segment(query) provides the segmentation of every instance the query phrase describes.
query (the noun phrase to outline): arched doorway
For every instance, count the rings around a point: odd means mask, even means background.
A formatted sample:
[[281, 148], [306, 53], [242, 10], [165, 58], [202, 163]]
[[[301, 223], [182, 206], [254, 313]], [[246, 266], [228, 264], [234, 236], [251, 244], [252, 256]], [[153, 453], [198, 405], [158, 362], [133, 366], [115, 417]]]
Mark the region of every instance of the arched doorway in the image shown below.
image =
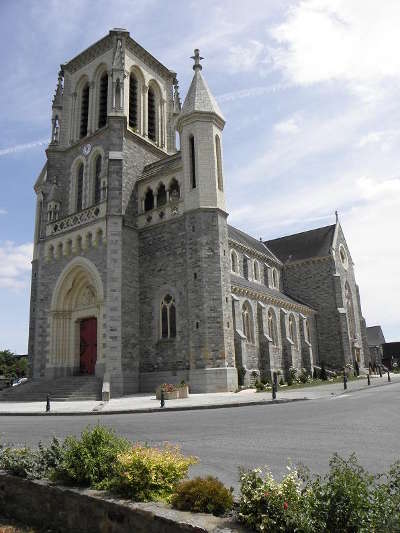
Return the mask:
[[60, 275], [53, 292], [50, 320], [51, 324], [49, 357], [46, 367], [46, 375], [51, 376], [56, 376], [80, 374], [98, 374], [99, 363], [102, 359], [100, 338], [102, 334], [103, 310], [103, 288], [100, 276], [95, 266], [89, 261], [80, 257], [71, 261]]

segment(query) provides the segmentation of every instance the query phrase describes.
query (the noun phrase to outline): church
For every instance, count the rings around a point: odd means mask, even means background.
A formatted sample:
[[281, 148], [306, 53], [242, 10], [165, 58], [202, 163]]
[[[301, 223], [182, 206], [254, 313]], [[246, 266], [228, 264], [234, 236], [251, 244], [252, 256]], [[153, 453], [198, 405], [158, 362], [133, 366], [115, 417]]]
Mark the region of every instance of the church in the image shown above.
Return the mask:
[[52, 107], [52, 133], [45, 164], [35, 184], [36, 216], [32, 270], [29, 343], [33, 380], [49, 380], [93, 376], [112, 397], [154, 390], [159, 384], [185, 381], [193, 392], [235, 391], [239, 384], [249, 385], [257, 379], [270, 379], [274, 371], [287, 376], [291, 367], [312, 372], [315, 365], [324, 364], [327, 369], [340, 369], [347, 364], [363, 369], [369, 362], [366, 332], [352, 260], [338, 217], [333, 225], [271, 240], [259, 240], [229, 225], [224, 193], [229, 184], [223, 172], [223, 143], [224, 117], [203, 76], [199, 50], [194, 51], [193, 79], [182, 106], [176, 73], [163, 65], [121, 29], [115, 29], [61, 67]]

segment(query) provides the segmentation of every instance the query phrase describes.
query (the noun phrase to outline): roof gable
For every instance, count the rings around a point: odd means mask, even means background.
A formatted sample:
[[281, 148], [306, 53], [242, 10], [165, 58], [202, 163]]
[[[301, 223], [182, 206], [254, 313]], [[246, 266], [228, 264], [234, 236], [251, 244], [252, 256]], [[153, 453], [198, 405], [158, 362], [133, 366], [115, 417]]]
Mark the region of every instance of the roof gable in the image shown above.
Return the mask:
[[385, 343], [385, 339], [380, 325], [375, 325], [377, 326], [371, 326], [366, 328], [367, 340], [368, 345], [371, 346], [377, 346], [381, 345]]

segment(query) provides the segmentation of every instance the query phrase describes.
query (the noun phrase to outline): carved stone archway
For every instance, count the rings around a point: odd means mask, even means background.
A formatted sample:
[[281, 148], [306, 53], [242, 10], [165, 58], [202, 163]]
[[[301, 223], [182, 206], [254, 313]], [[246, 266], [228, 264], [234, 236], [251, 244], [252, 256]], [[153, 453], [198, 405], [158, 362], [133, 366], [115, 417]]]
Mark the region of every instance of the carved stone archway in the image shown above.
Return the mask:
[[102, 281], [96, 267], [89, 261], [81, 257], [77, 257], [69, 263], [59, 277], [53, 292], [50, 315], [50, 332], [49, 355], [46, 367], [46, 377], [53, 377], [78, 374], [80, 370], [80, 322], [85, 319], [96, 318], [97, 322], [97, 352], [96, 375], [101, 375], [104, 366], [102, 354], [103, 304], [104, 294]]

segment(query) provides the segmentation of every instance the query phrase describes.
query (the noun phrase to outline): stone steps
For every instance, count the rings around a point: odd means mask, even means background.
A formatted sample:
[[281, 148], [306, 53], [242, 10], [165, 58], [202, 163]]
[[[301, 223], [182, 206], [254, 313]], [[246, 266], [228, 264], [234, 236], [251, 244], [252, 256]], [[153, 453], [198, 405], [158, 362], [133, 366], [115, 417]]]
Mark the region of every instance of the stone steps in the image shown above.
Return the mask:
[[18, 386], [5, 389], [0, 392], [0, 402], [18, 402], [41, 401], [45, 401], [48, 393], [52, 401], [70, 401], [101, 400], [101, 391], [102, 385], [101, 380], [93, 376], [74, 376], [66, 378], [60, 378], [52, 380], [38, 380], [30, 381]]

